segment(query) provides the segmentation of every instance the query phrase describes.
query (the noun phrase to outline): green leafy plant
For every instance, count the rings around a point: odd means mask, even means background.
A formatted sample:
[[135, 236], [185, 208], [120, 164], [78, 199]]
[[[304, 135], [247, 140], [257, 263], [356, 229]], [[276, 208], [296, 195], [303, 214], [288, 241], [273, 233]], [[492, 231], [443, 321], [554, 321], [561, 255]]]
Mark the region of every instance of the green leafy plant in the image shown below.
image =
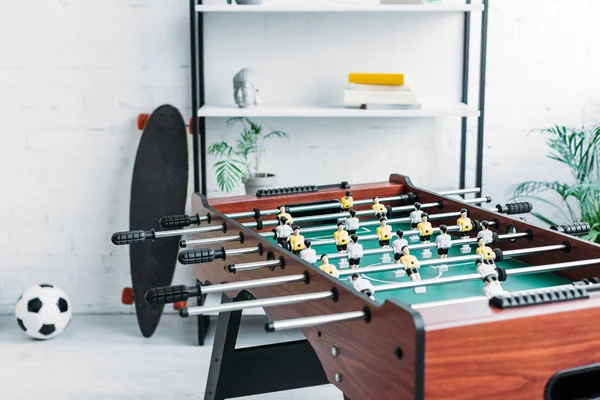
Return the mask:
[[243, 129], [234, 145], [232, 145], [224, 141], [212, 144], [208, 149], [208, 153], [221, 159], [214, 164], [217, 182], [219, 189], [226, 192], [230, 192], [233, 188], [246, 179], [253, 176], [259, 176], [258, 170], [261, 164], [262, 157], [266, 149], [265, 142], [270, 139], [287, 137], [287, 133], [280, 131], [272, 131], [265, 134], [261, 125], [257, 124], [245, 117], [230, 118], [227, 122], [228, 125], [241, 124]]
[[[565, 219], [560, 223], [583, 221], [589, 223], [592, 228], [590, 234], [585, 236], [586, 239], [600, 243], [600, 126], [589, 129], [572, 129], [561, 126], [556, 126], [540, 131], [550, 136], [547, 141], [550, 151], [547, 156], [569, 168], [574, 179], [572, 184], [556, 181], [532, 181], [524, 182], [512, 188], [513, 198], [526, 198], [553, 206]], [[540, 195], [545, 192], [556, 193], [562, 201], [559, 205]], [[546, 216], [534, 211], [533, 215], [545, 223], [552, 225], [561, 225]]]

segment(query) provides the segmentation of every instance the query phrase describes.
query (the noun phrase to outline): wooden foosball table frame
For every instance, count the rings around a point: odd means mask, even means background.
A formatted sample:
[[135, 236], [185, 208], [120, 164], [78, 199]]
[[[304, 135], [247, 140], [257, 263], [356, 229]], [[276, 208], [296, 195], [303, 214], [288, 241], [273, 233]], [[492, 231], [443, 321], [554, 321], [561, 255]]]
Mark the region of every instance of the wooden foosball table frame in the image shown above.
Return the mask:
[[[304, 273], [307, 281], [225, 292], [222, 301], [244, 301], [249, 293], [259, 299], [327, 291], [335, 292], [334, 298], [264, 308], [269, 320], [284, 320], [363, 311], [363, 318], [301, 328], [306, 341], [234, 349], [242, 311], [223, 312], [219, 317], [205, 399], [221, 399], [330, 383], [334, 383], [348, 399], [512, 399], [561, 398], [565, 385], [573, 387], [571, 393], [591, 393], [588, 382], [592, 378], [600, 387], [600, 373], [595, 363], [600, 363], [600, 297], [595, 290], [585, 291], [582, 299], [500, 309], [492, 306], [486, 297], [434, 303], [415, 307], [392, 300], [379, 304], [261, 236], [241, 223], [274, 219], [275, 215], [236, 220], [224, 215], [255, 209], [262, 210], [275, 208], [282, 204], [314, 202], [341, 198], [347, 190], [339, 188], [299, 194], [261, 197], [251, 196], [210, 199], [197, 194], [193, 196], [193, 212], [200, 216], [209, 216], [209, 226], [223, 226], [221, 231], [194, 235], [196, 239], [241, 234], [244, 240], [219, 244], [225, 251], [260, 246], [263, 254], [236, 255], [235, 260], [225, 259], [194, 266], [196, 279], [203, 285], [239, 282]], [[530, 240], [502, 241], [502, 250], [564, 244], [564, 251], [515, 257], [529, 265], [540, 265], [600, 258], [600, 246], [556, 231], [540, 228], [520, 220], [416, 187], [405, 176], [393, 174], [388, 182], [352, 186], [353, 197], [360, 199], [415, 194], [421, 203], [439, 202], [440, 212], [468, 208], [471, 219], [495, 221], [496, 232], [529, 232]], [[592, 265], [554, 272], [574, 282], [600, 276], [600, 263]], [[228, 271], [228, 264], [282, 259], [281, 266], [233, 273]], [[450, 225], [456, 224], [456, 217], [449, 217], [435, 222]], [[369, 209], [370, 204], [354, 208]], [[396, 202], [391, 205], [411, 204]]]

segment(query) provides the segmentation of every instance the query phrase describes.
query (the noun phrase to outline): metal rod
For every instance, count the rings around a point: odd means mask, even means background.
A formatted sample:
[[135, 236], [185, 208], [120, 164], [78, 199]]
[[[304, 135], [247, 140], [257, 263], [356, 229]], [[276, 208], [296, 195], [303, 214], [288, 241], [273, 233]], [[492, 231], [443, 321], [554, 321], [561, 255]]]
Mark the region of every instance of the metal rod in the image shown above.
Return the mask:
[[204, 245], [220, 243], [231, 242], [238, 242], [242, 239], [240, 235], [234, 236], [228, 236], [214, 237], [203, 239], [182, 240], [180, 243], [180, 247], [184, 247], [198, 245]]
[[219, 284], [203, 286], [201, 290], [202, 294], [215, 293], [220, 293], [232, 290], [241, 290], [253, 288], [272, 286], [287, 283], [306, 281], [308, 275], [302, 274], [295, 274], [293, 275], [289, 275], [278, 277], [252, 280], [222, 284]]
[[331, 323], [348, 321], [361, 319], [365, 319], [365, 311], [352, 311], [354, 312], [349, 312], [317, 316], [274, 321], [270, 321], [265, 324], [265, 330], [268, 332], [280, 331], [284, 330], [297, 329], [323, 325]]
[[[377, 292], [405, 289], [423, 286], [433, 286], [479, 280], [483, 279], [481, 275], [477, 273], [469, 274], [418, 281], [419, 282], [405, 282], [379, 285], [375, 287]], [[570, 269], [597, 264], [600, 264], [600, 258], [586, 260], [566, 262], [560, 263], [510, 269], [506, 271], [507, 276], [532, 274], [552, 272]]]
[[[389, 271], [406, 268], [403, 263], [393, 263], [384, 265], [344, 270], [339, 271], [339, 277], [351, 275], [357, 273], [369, 273]], [[562, 243], [561, 245], [555, 245], [538, 247], [504, 251], [502, 255], [506, 258], [560, 250], [563, 250], [567, 247]], [[479, 255], [465, 255], [467, 256], [448, 257], [450, 258], [421, 261], [420, 267], [446, 264], [451, 267], [450, 263], [456, 263], [481, 260], [483, 258]], [[381, 248], [383, 249], [365, 250], [363, 254], [382, 254], [393, 250], [389, 248]], [[328, 259], [333, 259], [335, 255], [333, 255]]]
[[[370, 273], [388, 271], [400, 269], [404, 269], [406, 266], [402, 263], [393, 263], [377, 266], [339, 270], [339, 277], [352, 275], [356, 273]], [[423, 261], [419, 262], [421, 267], [464, 262], [481, 260], [483, 258], [479, 255], [467, 255], [465, 256], [450, 257], [445, 259], [436, 259]], [[390, 250], [388, 249], [377, 249], [380, 250]]]
[[266, 267], [279, 266], [281, 265], [281, 260], [277, 259], [275, 260], [271, 260], [252, 262], [246, 263], [232, 264], [228, 266], [228, 271], [234, 273], [242, 271], [247, 271]]
[[227, 249], [225, 252], [227, 257], [228, 256], [233, 256], [247, 254], [251, 254], [260, 252], [261, 249], [258, 247], [249, 247], [247, 248]]
[[212, 306], [206, 306], [194, 307], [183, 309], [181, 315], [185, 317], [197, 315], [203, 315], [211, 313], [215, 313], [236, 311], [251, 308], [268, 307], [285, 305], [312, 301], [330, 299], [336, 295], [331, 291], [303, 294], [260, 299], [234, 302], [227, 304], [223, 304]]
[[[380, 197], [379, 200], [381, 202], [403, 200], [404, 200], [408, 197], [406, 195], [402, 195], [400, 196], [384, 197]], [[353, 202], [353, 205], [363, 205], [372, 203], [372, 199], [364, 199], [362, 200], [358, 200]]]
[[[312, 211], [330, 209], [339, 209], [342, 204], [338, 201], [337, 203], [333, 202], [328, 204], [318, 204], [301, 206], [289, 207], [289, 213]], [[466, 193], [478, 193], [482, 190], [478, 188], [472, 188], [468, 189], [461, 189], [442, 192], [437, 193], [440, 195], [448, 195]], [[254, 211], [250, 211], [246, 212], [242, 212], [226, 214], [227, 217], [234, 219], [254, 217], [255, 213]], [[405, 200], [409, 197], [405, 194], [397, 196], [383, 197], [379, 199], [381, 202], [385, 202], [403, 200]], [[272, 209], [270, 210], [261, 210], [260, 215], [274, 215], [279, 213], [279, 209]], [[363, 205], [372, 203], [372, 199], [355, 200], [352, 205]], [[407, 206], [406, 210], [414, 208], [411, 206]], [[437, 207], [437, 203], [433, 203]], [[207, 217], [200, 217], [205, 219]]]
[[487, 33], [489, 13], [489, 0], [483, 0], [483, 7], [481, 27], [480, 58], [479, 94], [479, 100], [478, 104], [480, 112], [478, 120], [477, 133], [476, 162], [476, 177], [475, 181], [477, 187], [482, 187], [483, 175], [484, 134], [485, 110], [486, 76], [487, 48]]
[[[305, 222], [311, 222], [339, 218], [344, 218], [350, 215], [348, 212], [341, 212], [337, 213], [310, 216], [294, 218], [294, 223]], [[464, 200], [465, 203], [470, 204], [479, 204], [491, 201], [489, 197], [481, 197], [477, 198]], [[395, 212], [409, 211], [414, 210], [414, 206], [411, 205], [405, 206], [392, 207], [392, 211]], [[435, 207], [439, 207], [440, 203], [438, 202], [433, 202], [431, 203], [425, 203], [421, 205], [421, 209], [425, 209]], [[373, 210], [361, 210], [356, 212], [356, 215], [360, 216], [367, 215], [374, 215]], [[263, 221], [263, 226], [274, 226], [278, 224], [278, 220], [275, 219], [271, 220]], [[249, 228], [255, 228], [258, 224], [255, 222], [249, 222], [241, 224]], [[322, 227], [316, 227], [320, 230], [311, 230], [314, 231], [327, 230], [332, 229], [336, 229], [337, 226], [331, 225], [332, 226]], [[395, 222], [406, 222], [410, 220], [406, 216], [405, 218], [392, 220]], [[447, 213], [447, 216], [460, 215], [460, 211], [453, 213]], [[375, 225], [380, 223], [378, 221], [372, 221]], [[429, 217], [433, 218], [433, 215]]]
[[[462, 83], [462, 103], [468, 106], [469, 82], [470, 52], [471, 22], [471, 12], [464, 12], [463, 33]], [[462, 117], [461, 122], [460, 151], [459, 184], [459, 188], [463, 189], [466, 185], [466, 172], [467, 138], [467, 128], [468, 121], [467, 117]], [[471, 0], [466, 0], [466, 4], [470, 4]]]
[[436, 194], [441, 195], [449, 196], [452, 195], [460, 195], [465, 194], [480, 193], [481, 189], [477, 187], [473, 188], [461, 189], [447, 191], [443, 192], [439, 192]]
[[[191, 60], [190, 68], [191, 72], [191, 88], [192, 124], [192, 143], [194, 191], [199, 193], [201, 189], [200, 183], [201, 179], [200, 175], [199, 156], [199, 142], [198, 119], [198, 77], [197, 58], [198, 54], [197, 43], [197, 39], [196, 35], [201, 35], [196, 31], [198, 14], [195, 10], [196, 0], [190, 0], [190, 38]], [[202, 26], [202, 22], [200, 22], [200, 26]], [[205, 158], [203, 154], [201, 158]]]
[[201, 227], [189, 228], [173, 230], [159, 231], [154, 231], [155, 238], [163, 238], [167, 237], [178, 236], [186, 234], [196, 234], [223, 231], [223, 225], [218, 224], [220, 225]]
[[[524, 238], [529, 236], [529, 233], [516, 233], [512, 234], [506, 234], [497, 236], [500, 239], [511, 239]], [[419, 249], [436, 248], [437, 244], [434, 242], [430, 243], [426, 243], [413, 245], [408, 245], [409, 249]], [[311, 247], [326, 245], [335, 244], [335, 239], [324, 239], [322, 240], [314, 241], [311, 243]], [[457, 245], [462, 244], [468, 244], [477, 243], [478, 238], [474, 237], [474, 238], [452, 240], [452, 243]], [[369, 235], [357, 235], [360, 242], [375, 240], [379, 240], [379, 236], [375, 234], [371, 234]], [[409, 236], [420, 235], [420, 230], [406, 230], [408, 231], [403, 231], [404, 235]], [[452, 225], [447, 227], [447, 232], [459, 231], [460, 227], [457, 225]], [[432, 233], [440, 232], [438, 227], [432, 229]], [[491, 226], [495, 225], [495, 221], [490, 221]], [[342, 256], [337, 258], [343, 258]]]
[[503, 252], [504, 257], [518, 256], [522, 256], [544, 252], [548, 252], [561, 250], [565, 250], [567, 247], [565, 244], [553, 245], [537, 247], [523, 249], [509, 250]]

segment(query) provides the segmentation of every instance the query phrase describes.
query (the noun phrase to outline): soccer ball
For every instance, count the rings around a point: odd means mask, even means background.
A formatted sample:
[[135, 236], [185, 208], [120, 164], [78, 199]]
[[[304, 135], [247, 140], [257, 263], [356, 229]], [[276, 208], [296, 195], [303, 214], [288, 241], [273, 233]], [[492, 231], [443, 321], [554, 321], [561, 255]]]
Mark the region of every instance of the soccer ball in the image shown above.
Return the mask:
[[18, 299], [15, 309], [15, 314], [19, 327], [29, 336], [36, 339], [50, 339], [60, 334], [69, 324], [72, 314], [71, 305], [69, 300], [65, 293], [59, 288], [55, 286], [47, 284], [40, 284], [28, 288]]

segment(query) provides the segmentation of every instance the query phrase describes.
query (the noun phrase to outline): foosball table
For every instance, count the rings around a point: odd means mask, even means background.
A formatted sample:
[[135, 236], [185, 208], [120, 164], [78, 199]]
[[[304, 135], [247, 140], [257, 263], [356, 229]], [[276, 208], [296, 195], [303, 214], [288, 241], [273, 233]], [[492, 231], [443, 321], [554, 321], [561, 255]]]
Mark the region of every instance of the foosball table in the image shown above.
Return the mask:
[[[576, 238], [590, 228], [581, 223], [542, 229], [513, 216], [531, 211], [529, 203], [514, 203], [489, 207], [490, 198], [458, 199], [415, 187], [406, 176], [393, 174], [387, 182], [319, 189], [306, 187], [267, 191], [251, 196], [210, 199], [198, 194], [193, 196], [193, 216], [166, 216], [160, 224], [187, 236], [180, 243], [179, 263], [193, 266], [198, 284], [155, 288], [146, 293], [146, 302], [156, 305], [179, 302], [211, 293], [222, 293], [222, 305], [185, 307], [180, 310], [181, 317], [219, 313], [205, 399], [221, 399], [333, 383], [350, 399], [534, 399], [595, 398], [600, 395], [600, 335], [595, 331], [600, 315], [600, 246]], [[300, 328], [306, 340], [240, 349], [235, 348], [242, 310], [262, 306], [268, 317], [264, 333]], [[117, 233], [123, 243], [160, 238], [169, 232]]]

